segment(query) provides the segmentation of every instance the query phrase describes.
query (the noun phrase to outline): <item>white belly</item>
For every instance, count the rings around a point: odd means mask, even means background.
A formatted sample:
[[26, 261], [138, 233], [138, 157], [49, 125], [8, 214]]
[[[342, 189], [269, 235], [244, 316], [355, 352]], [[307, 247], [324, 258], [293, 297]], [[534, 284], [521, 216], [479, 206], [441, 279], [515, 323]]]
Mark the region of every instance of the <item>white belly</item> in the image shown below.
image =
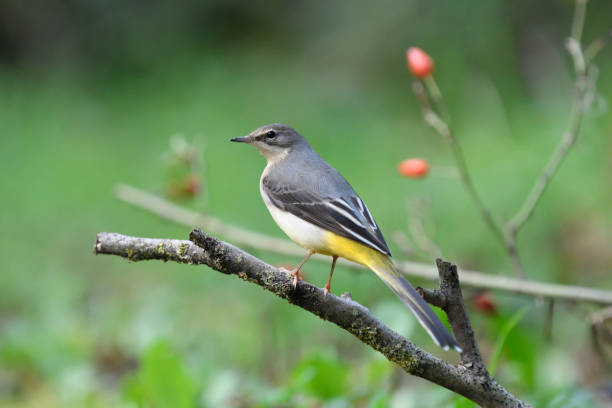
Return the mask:
[[304, 248], [313, 250], [318, 252], [324, 250], [325, 236], [326, 232], [325, 230], [298, 217], [286, 211], [281, 210], [272, 204], [267, 196], [261, 188], [260, 190], [262, 197], [272, 217], [280, 228], [284, 231], [286, 235], [296, 243]]

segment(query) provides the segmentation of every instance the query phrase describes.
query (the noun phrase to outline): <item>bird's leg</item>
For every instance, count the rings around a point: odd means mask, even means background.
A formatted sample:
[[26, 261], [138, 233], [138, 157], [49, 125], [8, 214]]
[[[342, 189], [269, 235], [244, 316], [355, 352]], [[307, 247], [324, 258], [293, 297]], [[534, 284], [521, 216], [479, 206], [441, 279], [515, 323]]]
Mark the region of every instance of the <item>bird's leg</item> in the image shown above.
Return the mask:
[[334, 270], [338, 256], [333, 256], [333, 259], [329, 276], [328, 280], [326, 284], [323, 289], [324, 291], [324, 295], [327, 296], [327, 295], [330, 291], [331, 285], [331, 281]]
[[286, 270], [285, 268], [281, 268], [284, 269], [294, 277], [293, 283], [294, 289], [297, 285], [297, 284], [299, 277], [299, 273], [301, 269], [306, 262], [315, 252], [314, 250], [308, 250], [308, 252], [306, 256], [299, 265], [295, 268], [291, 270]]

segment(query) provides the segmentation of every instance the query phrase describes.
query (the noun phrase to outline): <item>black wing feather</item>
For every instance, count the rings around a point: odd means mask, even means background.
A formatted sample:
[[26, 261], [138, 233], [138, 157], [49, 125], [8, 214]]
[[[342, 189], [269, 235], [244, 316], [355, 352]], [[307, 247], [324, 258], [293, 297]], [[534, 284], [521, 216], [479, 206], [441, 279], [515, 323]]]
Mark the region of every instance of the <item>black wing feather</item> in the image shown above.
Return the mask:
[[266, 177], [262, 181], [263, 189], [273, 205], [317, 226], [352, 240], [368, 246], [384, 254], [391, 255], [390, 251], [376, 223], [364, 204], [359, 197], [354, 196], [347, 200], [339, 198], [322, 197], [315, 193], [299, 189], [292, 189], [285, 187], [272, 185]]

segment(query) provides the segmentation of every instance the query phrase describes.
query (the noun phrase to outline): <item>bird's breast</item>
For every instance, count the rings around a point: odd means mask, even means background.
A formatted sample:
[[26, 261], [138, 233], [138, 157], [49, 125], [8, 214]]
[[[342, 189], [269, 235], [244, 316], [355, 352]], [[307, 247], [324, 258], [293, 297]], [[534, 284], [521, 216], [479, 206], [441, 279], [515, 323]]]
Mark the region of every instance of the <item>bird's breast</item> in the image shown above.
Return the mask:
[[325, 248], [325, 239], [326, 231], [323, 229], [300, 218], [287, 211], [281, 210], [273, 204], [261, 186], [260, 191], [265, 204], [274, 220], [287, 236], [297, 244], [307, 249], [310, 249], [320, 253], [326, 253]]

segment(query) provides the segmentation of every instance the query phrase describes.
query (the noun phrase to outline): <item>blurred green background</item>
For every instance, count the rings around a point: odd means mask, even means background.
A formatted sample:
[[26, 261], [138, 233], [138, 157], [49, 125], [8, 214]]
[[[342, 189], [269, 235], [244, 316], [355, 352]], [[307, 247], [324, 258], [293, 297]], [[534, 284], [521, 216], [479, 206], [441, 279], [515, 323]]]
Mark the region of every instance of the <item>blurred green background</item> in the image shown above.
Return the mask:
[[[471, 405], [446, 390], [405, 374], [346, 333], [248, 284], [205, 268], [156, 262], [130, 263], [122, 259], [91, 254], [96, 232], [111, 231], [142, 236], [186, 238], [190, 230], [115, 200], [112, 186], [122, 182], [181, 200], [181, 204], [242, 227], [282, 237], [259, 197], [258, 180], [265, 160], [252, 149], [227, 142], [265, 123], [282, 122], [294, 126], [349, 180], [373, 212], [397, 259], [406, 258], [392, 237], [401, 230], [410, 238], [410, 200], [422, 200], [424, 228], [448, 260], [493, 274], [512, 275], [512, 268], [504, 252], [484, 225], [456, 175], [448, 146], [424, 124], [403, 58], [407, 47], [418, 44], [435, 58], [437, 77], [475, 182], [487, 205], [503, 220], [514, 215], [566, 126], [572, 97], [573, 69], [564, 47], [574, 9], [572, 1], [423, 1], [339, 2], [157, 1], [5, 1], [0, 2], [0, 183], [3, 268], [0, 277], [0, 404], [4, 407], [250, 407], [462, 407]], [[612, 289], [612, 164], [612, 119], [607, 105], [612, 88], [612, 51], [607, 47], [596, 60], [600, 75], [594, 104], [584, 118], [579, 139], [531, 219], [519, 235], [519, 248], [529, 279]], [[609, 356], [593, 344], [588, 318], [591, 305], [556, 303], [551, 338], [546, 335], [548, 302], [501, 293], [486, 293], [496, 309], [490, 313], [473, 301], [483, 295], [467, 289], [469, 308], [485, 359], [489, 362], [503, 331], [508, 331], [497, 371], [498, 380], [518, 396], [540, 407], [607, 406], [612, 400]], [[425, 349], [454, 362], [456, 355], [438, 350], [410, 314], [374, 275], [339, 267], [331, 290], [337, 294], [347, 291], [383, 321]], [[170, 144], [181, 134], [200, 164], [190, 180], [201, 189], [195, 200], [171, 189], [185, 174]], [[584, 33], [585, 43], [611, 28], [612, 2], [590, 1]], [[432, 174], [421, 180], [402, 179], [395, 171], [398, 161], [419, 156], [431, 162]], [[309, 281], [323, 286], [330, 265], [314, 261], [304, 268]], [[297, 260], [252, 250], [254, 254], [273, 264], [296, 264]], [[432, 257], [419, 250], [409, 258], [431, 263]]]

